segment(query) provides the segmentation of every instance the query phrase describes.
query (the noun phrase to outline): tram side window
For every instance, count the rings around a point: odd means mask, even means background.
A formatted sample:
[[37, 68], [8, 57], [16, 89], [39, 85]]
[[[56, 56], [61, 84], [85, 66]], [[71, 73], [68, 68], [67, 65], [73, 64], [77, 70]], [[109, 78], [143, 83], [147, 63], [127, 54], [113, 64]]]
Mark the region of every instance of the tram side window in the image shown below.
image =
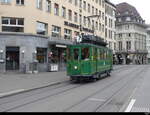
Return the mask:
[[94, 60], [97, 60], [97, 50], [98, 49], [94, 48]]
[[102, 50], [100, 48], [99, 53], [100, 51], [100, 59], [103, 59], [102, 54]]
[[79, 60], [80, 59], [79, 56], [79, 49], [74, 49], [74, 60]]
[[82, 60], [89, 60], [90, 55], [89, 48], [82, 48]]
[[101, 58], [103, 61], [104, 57], [104, 50], [101, 50]]
[[71, 52], [69, 48], [67, 48], [67, 59], [70, 60], [72, 59]]
[[107, 53], [105, 49], [104, 51], [104, 59], [108, 58], [107, 57]]

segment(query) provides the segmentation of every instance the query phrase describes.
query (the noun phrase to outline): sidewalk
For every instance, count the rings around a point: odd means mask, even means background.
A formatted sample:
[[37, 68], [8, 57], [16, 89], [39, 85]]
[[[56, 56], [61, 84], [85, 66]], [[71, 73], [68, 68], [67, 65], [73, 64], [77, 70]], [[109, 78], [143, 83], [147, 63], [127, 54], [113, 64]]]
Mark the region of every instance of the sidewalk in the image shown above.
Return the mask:
[[[36, 89], [52, 85], [59, 84], [62, 82], [67, 81], [69, 80], [69, 76], [66, 75], [66, 72], [44, 72], [46, 73], [30, 74], [13, 73], [0, 74], [0, 97], [2, 97], [13, 94], [30, 90], [35, 89]], [[115, 69], [121, 68], [122, 67], [127, 65], [115, 65], [114, 68]]]
[[12, 74], [8, 73], [9, 74], [0, 74], [0, 97], [2, 97], [16, 93], [22, 92], [30, 90], [44, 87], [52, 85], [58, 84], [65, 81], [69, 80], [69, 78], [66, 74], [66, 72], [44, 72], [46, 73], [30, 74], [14, 74], [16, 73]]

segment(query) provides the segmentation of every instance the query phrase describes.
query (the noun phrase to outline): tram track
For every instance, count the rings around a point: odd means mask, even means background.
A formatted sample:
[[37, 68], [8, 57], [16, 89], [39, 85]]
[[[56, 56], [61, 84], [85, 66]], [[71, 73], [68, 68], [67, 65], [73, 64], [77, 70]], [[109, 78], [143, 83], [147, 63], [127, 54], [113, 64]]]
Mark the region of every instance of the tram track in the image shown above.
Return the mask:
[[[33, 95], [26, 96], [25, 99], [22, 100], [22, 98], [18, 99], [18, 98], [13, 100], [4, 102], [5, 103], [0, 103], [0, 112], [2, 109], [2, 112], [6, 112], [9, 111], [22, 107], [26, 105], [31, 104], [38, 101], [43, 100], [47, 98], [48, 98], [61, 94], [65, 93], [72, 90], [80, 87], [85, 86], [85, 84], [73, 84], [73, 85], [69, 83], [65, 83], [67, 84], [63, 84], [59, 86], [52, 88], [51, 90], [47, 89], [43, 91], [41, 91], [35, 94], [37, 95], [37, 96], [43, 93], [47, 93], [54, 92], [48, 95], [44, 96], [34, 99], [31, 101], [27, 101], [29, 97], [30, 99]], [[18, 103], [16, 102], [20, 101], [24, 102], [21, 104], [17, 104], [12, 107], [8, 108], [5, 109], [5, 107], [3, 106], [7, 105], [8, 103], [8, 106], [11, 102], [15, 102]], [[107, 86], [104, 88], [102, 89], [105, 89], [107, 87], [109, 87]], [[53, 91], [55, 90], [61, 90], [59, 91]], [[114, 83], [118, 81], [116, 81], [112, 83], [112, 84]], [[118, 73], [121, 71], [117, 72]], [[137, 71], [136, 69], [135, 71]], [[111, 87], [111, 84], [110, 85]], [[4, 110], [3, 108], [4, 107]]]
[[[120, 88], [116, 91], [114, 92], [116, 93], [114, 93], [102, 104], [95, 109], [94, 112], [98, 112], [99, 110], [100, 109], [101, 109], [111, 102], [114, 97], [120, 93], [121, 90], [122, 92], [122, 89], [126, 88], [130, 82], [131, 83], [133, 80], [140, 78], [141, 77], [141, 73], [142, 75], [146, 70], [146, 68], [143, 69], [137, 73], [136, 72], [136, 76], [135, 74], [134, 77], [129, 80]], [[136, 77], [137, 76], [139, 77]]]
[[[43, 88], [40, 88], [40, 89], [33, 89], [33, 90], [25, 91], [26, 92], [19, 93], [14, 95], [11, 95], [11, 96], [7, 96], [3, 98], [0, 98], [0, 105], [2, 105], [7, 103], [10, 103], [11, 101], [7, 101], [3, 103], [3, 102], [1, 102], [1, 100], [6, 98], [6, 100], [7, 100], [7, 98], [9, 98], [9, 97], [15, 97], [16, 95], [21, 95], [26, 93], [29, 93], [33, 91], [36, 91], [37, 90], [45, 89], [46, 87]], [[55, 90], [59, 88], [64, 88], [64, 87], [67, 87], [68, 85], [70, 85], [70, 81], [66, 81], [60, 84], [58, 84], [54, 86], [50, 86], [50, 87], [54, 87], [54, 88], [52, 88], [51, 90]], [[121, 67], [121, 69], [119, 68], [119, 71], [118, 71], [118, 68], [113, 71], [113, 74], [115, 72], [115, 73], [120, 73], [122, 70], [121, 70], [122, 68], [124, 68], [124, 71], [128, 69], [128, 67]], [[43, 91], [40, 91], [37, 93], [36, 94], [40, 94], [44, 92], [46, 92], [49, 91], [49, 89]], [[31, 96], [29, 95], [27, 97], [24, 98], [27, 98]], [[16, 100], [12, 100], [12, 101], [16, 101]], [[83, 84], [80, 84], [80, 85], [83, 85]], [[60, 85], [59, 87], [58, 85]], [[133, 68], [133, 67], [130, 67]], [[72, 82], [71, 82], [72, 83]], [[18, 100], [18, 99], [17, 99]]]
[[[129, 75], [132, 73], [129, 73], [123, 76], [119, 79], [107, 85], [101, 89], [90, 95], [85, 98], [79, 102], [64, 110], [63, 112], [67, 112], [73, 108], [77, 106], [86, 101], [95, 95], [106, 90], [114, 85], [114, 84], [123, 80], [127, 78], [125, 77]], [[111, 97], [111, 98], [106, 100], [102, 105], [103, 105], [109, 101], [107, 100], [109, 100], [117, 93], [114, 93]], [[141, 69], [139, 66], [138, 70], [136, 69], [133, 71], [131, 72], [133, 73]], [[93, 111], [94, 112], [96, 112], [101, 106], [101, 105]], [[142, 72], [139, 72], [135, 75], [137, 75]], [[119, 91], [122, 89], [121, 87]], [[144, 67], [143, 71], [145, 69]]]

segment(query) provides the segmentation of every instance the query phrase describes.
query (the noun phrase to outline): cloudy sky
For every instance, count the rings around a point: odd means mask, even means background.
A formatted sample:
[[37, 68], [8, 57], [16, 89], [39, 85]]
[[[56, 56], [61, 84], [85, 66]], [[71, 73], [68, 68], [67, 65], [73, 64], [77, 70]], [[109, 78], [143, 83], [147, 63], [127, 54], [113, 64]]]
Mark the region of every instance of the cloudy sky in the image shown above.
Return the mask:
[[136, 8], [144, 20], [146, 20], [146, 23], [150, 24], [150, 0], [110, 0], [112, 3], [117, 4], [122, 2], [126, 2], [134, 6], [135, 8], [136, 6]]

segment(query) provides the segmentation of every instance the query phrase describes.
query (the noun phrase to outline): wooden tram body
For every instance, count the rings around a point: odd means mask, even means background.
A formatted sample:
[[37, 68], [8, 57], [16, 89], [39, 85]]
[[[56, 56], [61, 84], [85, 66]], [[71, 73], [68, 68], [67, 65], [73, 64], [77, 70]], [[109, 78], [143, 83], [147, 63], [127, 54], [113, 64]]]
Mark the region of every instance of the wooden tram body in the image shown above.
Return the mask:
[[[97, 38], [96, 38], [92, 36], [83, 36], [83, 42], [79, 43], [80, 44], [71, 45], [67, 46], [67, 73], [69, 77], [70, 75], [71, 80], [79, 81], [84, 80], [91, 80], [100, 79], [101, 75], [105, 73], [108, 75], [110, 75], [113, 65], [113, 55], [112, 50], [106, 47], [107, 44], [101, 41], [97, 41], [101, 39]], [[90, 40], [93, 39], [95, 40]]]

